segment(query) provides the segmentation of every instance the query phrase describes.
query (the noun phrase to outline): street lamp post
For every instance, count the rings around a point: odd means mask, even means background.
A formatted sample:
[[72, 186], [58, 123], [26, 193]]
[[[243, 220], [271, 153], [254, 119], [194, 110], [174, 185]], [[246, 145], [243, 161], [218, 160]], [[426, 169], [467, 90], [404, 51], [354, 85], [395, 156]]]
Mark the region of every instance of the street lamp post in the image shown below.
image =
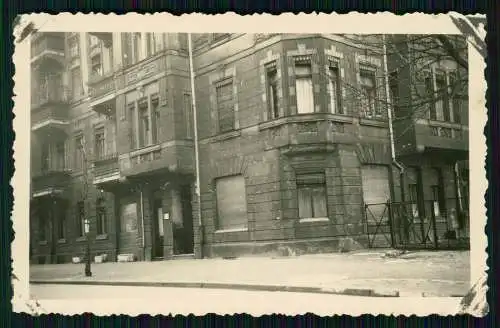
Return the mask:
[[88, 217], [87, 216], [84, 220], [85, 233], [86, 237], [86, 253], [85, 272], [85, 276], [88, 277], [92, 276], [91, 268], [91, 264], [90, 243], [89, 233], [90, 229], [90, 221]]

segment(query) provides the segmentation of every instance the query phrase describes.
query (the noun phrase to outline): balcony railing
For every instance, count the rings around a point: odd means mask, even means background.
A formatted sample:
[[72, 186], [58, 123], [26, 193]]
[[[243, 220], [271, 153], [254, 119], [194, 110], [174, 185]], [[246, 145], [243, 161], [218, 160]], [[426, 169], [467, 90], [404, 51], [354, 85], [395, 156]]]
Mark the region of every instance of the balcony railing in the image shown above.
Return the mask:
[[54, 166], [49, 168], [42, 170], [36, 173], [32, 178], [32, 188], [35, 193], [46, 189], [53, 188], [65, 188], [69, 180], [69, 176], [70, 170], [63, 166]]
[[114, 175], [119, 172], [119, 168], [118, 155], [117, 153], [113, 153], [100, 156], [94, 160], [94, 171], [95, 181], [98, 181]]
[[64, 34], [49, 34], [43, 35], [33, 41], [31, 48], [31, 57], [33, 58], [38, 56], [45, 52], [55, 52], [59, 53], [64, 56], [65, 47]]
[[115, 91], [115, 83], [114, 79], [113, 72], [111, 72], [104, 75], [94, 75], [90, 77], [89, 84], [89, 93], [92, 98], [100, 97], [112, 92]]
[[32, 91], [32, 98], [31, 100], [32, 108], [37, 108], [45, 105], [57, 103], [67, 103], [70, 98], [70, 92], [69, 88], [64, 85], [60, 77], [48, 77], [39, 84], [38, 88]]

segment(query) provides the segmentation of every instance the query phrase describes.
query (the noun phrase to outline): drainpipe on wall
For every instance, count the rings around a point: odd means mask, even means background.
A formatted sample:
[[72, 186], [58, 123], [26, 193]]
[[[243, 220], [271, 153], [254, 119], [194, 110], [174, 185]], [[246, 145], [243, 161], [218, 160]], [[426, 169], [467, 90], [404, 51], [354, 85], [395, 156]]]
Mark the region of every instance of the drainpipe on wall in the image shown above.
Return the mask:
[[389, 129], [390, 140], [391, 152], [391, 156], [392, 164], [397, 167], [400, 173], [400, 179], [401, 201], [403, 202], [405, 201], [404, 188], [404, 168], [403, 164], [397, 161], [395, 153], [395, 145], [393, 128], [392, 121], [392, 106], [389, 87], [389, 82], [387, 58], [387, 54], [386, 39], [385, 35], [382, 35], [383, 41], [383, 54], [385, 82], [387, 110]]
[[146, 257], [145, 244], [145, 230], [144, 221], [145, 223], [144, 214], [144, 204], [143, 191], [143, 187], [144, 186], [140, 185], [140, 199], [141, 215], [141, 219], [142, 245], [142, 253], [144, 261]]
[[198, 226], [199, 230], [198, 232], [200, 243], [200, 257], [203, 258], [203, 227], [201, 213], [201, 206], [200, 183], [200, 173], [199, 150], [198, 130], [197, 115], [196, 101], [195, 82], [195, 76], [193, 62], [192, 33], [188, 33], [189, 64], [190, 68], [190, 80], [192, 99], [193, 122], [194, 136], [195, 160], [195, 171], [196, 179], [195, 188], [196, 200], [198, 216]]

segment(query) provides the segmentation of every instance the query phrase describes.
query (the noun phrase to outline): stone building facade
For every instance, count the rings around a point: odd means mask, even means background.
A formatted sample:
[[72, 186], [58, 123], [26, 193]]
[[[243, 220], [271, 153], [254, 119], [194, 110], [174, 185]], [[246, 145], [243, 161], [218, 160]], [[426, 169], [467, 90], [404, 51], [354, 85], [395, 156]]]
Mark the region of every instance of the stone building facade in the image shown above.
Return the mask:
[[[360, 247], [369, 247], [367, 204], [383, 204], [370, 210], [383, 217], [382, 207], [388, 200], [402, 202], [400, 182], [407, 199], [412, 199], [411, 169], [416, 168], [422, 200], [418, 204], [424, 211], [429, 188], [439, 185], [443, 211], [457, 206], [455, 161], [467, 158], [467, 121], [449, 122], [432, 118], [395, 123], [395, 135], [410, 130], [414, 133], [396, 141], [398, 157], [406, 167], [404, 180], [392, 162], [387, 112], [385, 72], [381, 52], [368, 49], [365, 42], [336, 35], [248, 34], [213, 34], [193, 35], [193, 62], [198, 128], [201, 202], [197, 203], [193, 112], [187, 35], [148, 33], [38, 33], [32, 39], [32, 129], [31, 140], [32, 190], [30, 226], [31, 258], [34, 263], [61, 263], [83, 255], [88, 241], [93, 255], [106, 254], [110, 261], [125, 253], [138, 260], [169, 259], [183, 255], [199, 257], [235, 256], [258, 253], [280, 252], [284, 248], [297, 252], [337, 251], [347, 241]], [[456, 157], [436, 157], [444, 148]], [[89, 218], [90, 232], [84, 232], [84, 218]], [[437, 182], [433, 181], [436, 167], [440, 170]], [[395, 60], [389, 57], [389, 70]], [[400, 146], [403, 139], [410, 147]], [[395, 116], [404, 115], [395, 108]], [[401, 82], [400, 94], [406, 92]]]

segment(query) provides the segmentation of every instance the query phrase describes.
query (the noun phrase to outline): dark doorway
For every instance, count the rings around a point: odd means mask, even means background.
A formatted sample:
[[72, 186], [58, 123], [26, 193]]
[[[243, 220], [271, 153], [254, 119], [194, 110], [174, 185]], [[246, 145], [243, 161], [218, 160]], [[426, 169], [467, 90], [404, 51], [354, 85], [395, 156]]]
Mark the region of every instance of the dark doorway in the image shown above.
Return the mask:
[[193, 218], [192, 214], [191, 193], [191, 189], [189, 185], [185, 185], [180, 187], [180, 194], [182, 210], [182, 227], [175, 227], [173, 232], [174, 242], [174, 255], [189, 254], [193, 254], [194, 250], [194, 241]]
[[164, 238], [163, 219], [162, 200], [159, 198], [154, 198], [152, 210], [153, 211], [152, 215], [153, 221], [153, 258], [163, 258], [163, 240]]

